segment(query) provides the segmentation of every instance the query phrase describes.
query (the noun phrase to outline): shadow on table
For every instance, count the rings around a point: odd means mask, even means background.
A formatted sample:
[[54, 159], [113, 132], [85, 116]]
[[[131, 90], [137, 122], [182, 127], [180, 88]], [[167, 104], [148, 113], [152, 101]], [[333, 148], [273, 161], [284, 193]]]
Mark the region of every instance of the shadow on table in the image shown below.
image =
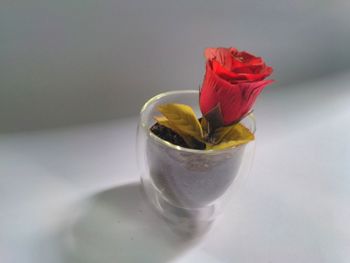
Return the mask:
[[167, 262], [183, 253], [192, 246], [199, 241], [199, 237], [193, 237], [181, 235], [172, 229], [152, 208], [145, 200], [145, 196], [142, 191], [140, 184], [128, 184], [102, 192], [92, 196], [86, 200], [86, 204], [74, 209], [76, 213], [81, 207], [83, 211], [79, 213], [74, 221], [63, 231], [62, 239], [64, 262], [82, 262], [86, 263], [93, 262], [103, 263], [118, 262]]

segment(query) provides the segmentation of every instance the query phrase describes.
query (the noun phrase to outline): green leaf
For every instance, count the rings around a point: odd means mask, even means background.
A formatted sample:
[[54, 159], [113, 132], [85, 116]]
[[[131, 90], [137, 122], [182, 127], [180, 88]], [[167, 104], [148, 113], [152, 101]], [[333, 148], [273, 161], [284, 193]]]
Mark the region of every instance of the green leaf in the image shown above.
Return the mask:
[[178, 131], [179, 135], [183, 137], [186, 136], [191, 136], [199, 141], [203, 141], [203, 132], [202, 127], [199, 122], [195, 114], [190, 106], [182, 104], [164, 104], [158, 106], [158, 110], [168, 119], [170, 125]]

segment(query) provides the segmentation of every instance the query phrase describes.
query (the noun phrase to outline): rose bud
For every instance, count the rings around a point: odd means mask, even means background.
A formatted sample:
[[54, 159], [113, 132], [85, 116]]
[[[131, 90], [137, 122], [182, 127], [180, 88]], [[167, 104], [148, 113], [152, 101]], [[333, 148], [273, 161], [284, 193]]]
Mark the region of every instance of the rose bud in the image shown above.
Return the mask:
[[241, 52], [234, 48], [208, 48], [205, 50], [206, 64], [206, 71], [200, 93], [200, 108], [203, 115], [209, 122], [216, 123], [216, 127], [229, 125], [238, 122], [249, 113], [257, 98], [261, 91], [274, 80], [264, 80], [273, 72], [272, 68], [266, 65], [262, 58], [253, 55], [245, 51]]

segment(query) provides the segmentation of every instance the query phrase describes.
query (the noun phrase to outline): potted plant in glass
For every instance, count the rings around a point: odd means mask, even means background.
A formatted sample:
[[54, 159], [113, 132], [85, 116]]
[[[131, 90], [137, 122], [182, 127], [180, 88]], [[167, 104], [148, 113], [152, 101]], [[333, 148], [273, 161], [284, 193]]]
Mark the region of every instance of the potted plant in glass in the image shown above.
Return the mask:
[[230, 193], [247, 155], [247, 147], [254, 141], [255, 123], [252, 108], [260, 92], [273, 81], [265, 79], [272, 73], [272, 68], [266, 65], [263, 59], [255, 56], [245, 51], [239, 51], [234, 48], [207, 48], [205, 52], [206, 64], [206, 71], [200, 91], [193, 90], [169, 92], [157, 95], [148, 101], [141, 110], [138, 131], [138, 159], [143, 187], [150, 201], [161, 213], [164, 217], [176, 223], [199, 221], [211, 222], [219, 212], [224, 199]]

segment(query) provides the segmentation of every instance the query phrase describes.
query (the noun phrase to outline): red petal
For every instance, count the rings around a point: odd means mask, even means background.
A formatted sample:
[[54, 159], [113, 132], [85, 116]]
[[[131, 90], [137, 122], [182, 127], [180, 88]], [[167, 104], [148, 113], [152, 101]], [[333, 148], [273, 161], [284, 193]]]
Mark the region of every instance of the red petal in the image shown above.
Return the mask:
[[251, 109], [253, 106], [258, 96], [265, 87], [275, 81], [272, 80], [264, 80], [260, 81], [247, 83], [243, 83], [239, 84], [240, 86], [242, 97], [242, 103], [241, 107], [243, 115], [247, 114]]
[[[252, 82], [261, 80], [267, 77], [271, 73], [262, 68], [262, 73], [257, 74], [253, 72], [249, 72], [250, 68], [249, 67], [241, 68], [239, 69], [242, 69], [247, 72], [243, 72], [229, 71], [221, 65], [216, 61], [214, 60], [212, 63], [213, 71], [219, 76], [229, 82], [233, 84], [244, 82]], [[254, 66], [253, 69], [255, 69]], [[258, 69], [260, 68], [255, 68]]]
[[218, 103], [218, 99], [216, 91], [217, 87], [217, 83], [216, 78], [212, 75], [214, 75], [211, 68], [210, 62], [207, 62], [206, 67], [206, 71], [202, 85], [200, 92], [200, 101], [199, 101], [202, 114], [205, 115], [215, 107]]
[[251, 61], [253, 59], [258, 59], [256, 58], [260, 59], [259, 58], [250, 53], [246, 51], [241, 51], [240, 53], [239, 51], [237, 55], [243, 58], [244, 58], [245, 61]]
[[231, 49], [225, 48], [208, 48], [206, 49], [205, 50], [205, 56], [208, 61], [216, 61], [228, 70], [231, 70], [231, 68], [233, 61], [233, 57], [231, 53]]
[[203, 115], [205, 115], [215, 107], [219, 104], [220, 105], [225, 125], [231, 123], [240, 118], [241, 95], [241, 91], [239, 85], [232, 84], [224, 80], [214, 73], [209, 63], [207, 63], [205, 76], [201, 90], [200, 97], [200, 108]]
[[243, 72], [243, 74], [232, 72], [223, 67], [220, 63], [215, 60], [213, 61], [212, 62], [213, 70], [216, 74], [230, 82], [233, 80], [249, 80]]
[[224, 125], [228, 125], [237, 121], [241, 118], [242, 114], [241, 110], [242, 99], [241, 92], [238, 84], [231, 84], [230, 87], [223, 87], [219, 89], [218, 90], [218, 98], [220, 105], [224, 121]]

